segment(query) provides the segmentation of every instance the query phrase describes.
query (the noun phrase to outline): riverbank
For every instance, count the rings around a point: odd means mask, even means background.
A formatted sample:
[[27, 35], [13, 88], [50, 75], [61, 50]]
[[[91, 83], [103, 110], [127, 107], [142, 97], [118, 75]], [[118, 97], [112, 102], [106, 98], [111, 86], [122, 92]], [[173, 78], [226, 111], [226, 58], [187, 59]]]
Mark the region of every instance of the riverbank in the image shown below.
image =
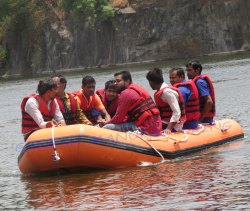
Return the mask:
[[[38, 3], [36, 1], [31, 3], [39, 8], [47, 11], [49, 19], [48, 21], [40, 20], [41, 27], [34, 31], [31, 26], [24, 26], [21, 32], [18, 28], [8, 35], [8, 39], [4, 40], [4, 46], [9, 46], [6, 51], [8, 60], [6, 64], [9, 68], [6, 73], [2, 72], [3, 77], [23, 75], [28, 76], [48, 71], [55, 70], [89, 69], [99, 67], [105, 68], [114, 66], [142, 63], [145, 61], [163, 61], [181, 58], [196, 58], [205, 55], [223, 52], [242, 51], [250, 49], [250, 29], [249, 25], [250, 19], [249, 13], [250, 1], [222, 0], [213, 1], [205, 0], [201, 1], [195, 0], [188, 1], [184, 0], [175, 1], [155, 0], [134, 0], [122, 1], [113, 1], [119, 7], [114, 9], [114, 16], [106, 20], [96, 27], [89, 28], [83, 23], [76, 23], [73, 19], [66, 15], [64, 10], [56, 4], [52, 4], [47, 8], [47, 1]], [[35, 18], [32, 15], [27, 17], [27, 23]], [[58, 16], [58, 11], [60, 11], [61, 16]], [[37, 14], [36, 9], [33, 13]]]
[[[83, 73], [87, 73], [91, 74], [91, 72], [95, 72], [101, 70], [113, 69], [114, 71], [118, 70], [122, 68], [130, 69], [130, 68], [143, 66], [147, 65], [152, 67], [157, 63], [165, 63], [170, 61], [181, 60], [186, 61], [186, 62], [190, 60], [190, 58], [175, 58], [177, 59], [157, 60], [149, 60], [145, 61], [137, 62], [122, 63], [114, 65], [102, 65], [98, 67], [87, 67], [71, 68], [59, 69], [52, 71], [44, 71], [40, 73], [36, 73], [31, 76], [36, 77], [40, 77], [49, 76], [56, 73], [65, 74], [73, 74], [81, 72]], [[249, 50], [243, 51], [245, 50], [236, 50], [238, 51], [225, 52], [208, 54], [203, 56], [199, 56], [195, 58], [191, 58], [193, 59], [200, 60], [202, 57], [202, 61], [210, 63], [216, 59], [216, 60], [220, 60], [224, 61], [229, 60], [233, 57], [234, 58], [249, 58], [250, 56], [250, 52]], [[13, 75], [4, 74], [1, 78], [5, 80], [16, 79], [24, 78], [23, 76], [19, 74]], [[185, 63], [181, 64], [184, 65]]]

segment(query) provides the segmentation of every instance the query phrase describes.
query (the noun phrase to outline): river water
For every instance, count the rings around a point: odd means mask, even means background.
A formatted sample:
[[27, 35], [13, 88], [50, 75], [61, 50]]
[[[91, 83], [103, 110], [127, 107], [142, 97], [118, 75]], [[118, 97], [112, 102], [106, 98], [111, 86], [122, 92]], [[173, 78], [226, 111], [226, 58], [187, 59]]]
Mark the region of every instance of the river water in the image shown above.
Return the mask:
[[[250, 120], [249, 116], [250, 88], [250, 53], [199, 58], [203, 62], [204, 72], [209, 74], [213, 80], [216, 92], [217, 118], [234, 118], [241, 124], [245, 132], [245, 138], [225, 145], [180, 158], [172, 160], [167, 163], [152, 167], [139, 167], [109, 170], [100, 170], [69, 174], [58, 174], [35, 176], [27, 176], [20, 173], [17, 163], [17, 158], [23, 144], [23, 140], [20, 130], [21, 115], [20, 110], [20, 104], [23, 97], [35, 91], [38, 82], [42, 77], [38, 78], [1, 81], [0, 87], [1, 99], [0, 105], [1, 109], [0, 132], [0, 210], [138, 210], [250, 210], [250, 141], [249, 134]], [[131, 71], [134, 82], [148, 89], [152, 94], [145, 76], [149, 68], [156, 66], [163, 68], [166, 82], [168, 83], [167, 71], [173, 66], [182, 66], [187, 62], [182, 60], [175, 60], [168, 62], [133, 66], [121, 68]], [[114, 72], [119, 69], [102, 69], [91, 71], [97, 82], [97, 88], [101, 88], [107, 80], [111, 79]], [[85, 71], [66, 75], [68, 80], [67, 91], [73, 91], [80, 88], [82, 76], [89, 74]]]

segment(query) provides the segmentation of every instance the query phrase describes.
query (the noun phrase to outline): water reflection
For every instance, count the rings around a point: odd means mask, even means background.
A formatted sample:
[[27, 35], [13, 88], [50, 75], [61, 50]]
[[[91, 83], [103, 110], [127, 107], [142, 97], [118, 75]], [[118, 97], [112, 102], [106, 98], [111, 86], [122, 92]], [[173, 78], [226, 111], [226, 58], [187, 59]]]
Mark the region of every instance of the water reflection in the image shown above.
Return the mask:
[[[172, 210], [249, 210], [250, 188], [250, 144], [249, 139], [250, 115], [249, 104], [250, 76], [249, 72], [250, 66], [250, 53], [236, 56], [234, 54], [228, 62], [228, 55], [213, 57], [200, 58], [204, 66], [204, 73], [209, 73], [214, 82], [216, 92], [217, 118], [235, 118], [244, 128], [246, 138], [242, 141], [238, 141], [196, 154], [177, 159], [156, 167], [143, 167], [105, 171], [95, 171], [73, 174], [65, 174], [49, 176], [31, 177], [22, 176], [17, 165], [17, 159], [23, 140], [20, 130], [21, 113], [19, 108], [22, 97], [36, 90], [37, 81], [46, 76], [24, 80], [17, 80], [0, 82], [1, 101], [0, 138], [0, 184], [1, 188], [0, 199], [0, 210], [114, 210]], [[153, 94], [152, 90], [149, 86], [145, 76], [148, 70], [156, 65], [164, 70], [164, 79], [168, 82], [168, 70], [172, 67], [185, 65], [186, 61], [182, 60], [174, 60], [169, 62], [149, 64], [142, 66], [132, 66], [112, 69], [87, 72], [80, 72], [67, 75], [69, 91], [79, 90], [83, 75], [90, 74], [94, 76], [97, 82], [97, 88], [102, 88], [105, 81], [113, 77], [113, 73], [121, 69], [131, 70], [134, 81], [148, 90]]]
[[[242, 199], [244, 194], [237, 194], [231, 195], [231, 188], [238, 189], [240, 193], [248, 187], [242, 185], [240, 187], [233, 184], [235, 179], [230, 178], [232, 175], [232, 169], [228, 168], [228, 160], [224, 157], [223, 153], [219, 156], [220, 151], [225, 152], [225, 149], [229, 149], [229, 152], [235, 153], [235, 148], [242, 147], [243, 142], [238, 142], [200, 153], [196, 155], [171, 161], [162, 165], [151, 167], [139, 167], [127, 169], [120, 169], [109, 171], [100, 171], [66, 175], [42, 177], [22, 177], [22, 181], [25, 185], [27, 196], [26, 201], [32, 208], [42, 210], [46, 209], [57, 210], [61, 210], [65, 209], [70, 210], [118, 210], [122, 208], [133, 209], [150, 209], [151, 206], [156, 210], [160, 210], [164, 207], [168, 209], [185, 209], [187, 206], [192, 209], [205, 209], [203, 210], [218, 208], [223, 204], [225, 206], [230, 206], [227, 201], [228, 197]], [[242, 171], [240, 166], [234, 167], [233, 171]], [[225, 168], [222, 166], [226, 163]]]

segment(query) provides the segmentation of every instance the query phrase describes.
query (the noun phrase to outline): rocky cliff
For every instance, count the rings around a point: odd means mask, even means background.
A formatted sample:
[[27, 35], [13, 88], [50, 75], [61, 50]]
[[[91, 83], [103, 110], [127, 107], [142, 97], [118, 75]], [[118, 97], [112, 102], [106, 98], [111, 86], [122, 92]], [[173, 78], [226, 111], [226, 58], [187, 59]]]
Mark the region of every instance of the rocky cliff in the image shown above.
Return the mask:
[[[33, 73], [51, 70], [86, 67], [104, 66], [135, 62], [141, 62], [151, 60], [165, 60], [175, 58], [187, 58], [199, 56], [206, 54], [235, 51], [236, 50], [250, 50], [250, 1], [246, 0], [167, 0], [130, 0], [128, 1], [112, 1], [115, 7], [116, 15], [111, 20], [107, 21], [100, 27], [94, 30], [88, 30], [77, 27], [69, 20], [58, 21], [50, 25], [44, 29], [44, 47], [40, 54], [41, 61], [31, 67]], [[15, 67], [22, 64], [23, 55], [19, 52], [19, 57], [13, 56], [10, 60], [13, 67], [8, 74], [13, 74], [24, 73], [21, 69], [26, 67]], [[18, 51], [23, 50], [19, 46]]]

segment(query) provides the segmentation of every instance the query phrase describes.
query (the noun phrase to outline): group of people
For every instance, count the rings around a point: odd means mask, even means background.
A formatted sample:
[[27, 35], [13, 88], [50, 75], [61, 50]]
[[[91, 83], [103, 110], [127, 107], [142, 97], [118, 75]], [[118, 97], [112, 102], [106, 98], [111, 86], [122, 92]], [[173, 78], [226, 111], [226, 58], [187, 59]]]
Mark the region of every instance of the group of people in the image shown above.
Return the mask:
[[83, 76], [81, 90], [71, 93], [65, 91], [67, 83], [65, 76], [57, 74], [48, 79], [39, 82], [36, 94], [32, 94], [24, 98], [21, 104], [22, 118], [22, 132], [26, 141], [30, 134], [39, 129], [55, 126], [77, 124], [97, 125], [107, 129], [122, 131], [133, 131], [137, 130], [144, 134], [155, 135], [159, 135], [163, 131], [166, 133], [180, 131], [184, 129], [196, 129], [199, 123], [205, 123], [212, 124], [215, 113], [215, 99], [214, 88], [210, 77], [206, 74], [202, 74], [202, 65], [197, 61], [190, 61], [186, 66], [186, 72], [189, 80], [185, 80], [185, 73], [183, 68], [174, 68], [169, 71], [169, 79], [171, 86], [165, 84], [162, 70], [158, 68], [154, 68], [147, 73], [146, 77], [152, 89], [156, 90], [153, 100], [148, 91], [133, 82], [129, 71], [121, 71], [114, 74], [114, 79], [110, 80], [105, 83], [105, 88], [95, 91], [96, 83], [95, 79], [91, 76]]

